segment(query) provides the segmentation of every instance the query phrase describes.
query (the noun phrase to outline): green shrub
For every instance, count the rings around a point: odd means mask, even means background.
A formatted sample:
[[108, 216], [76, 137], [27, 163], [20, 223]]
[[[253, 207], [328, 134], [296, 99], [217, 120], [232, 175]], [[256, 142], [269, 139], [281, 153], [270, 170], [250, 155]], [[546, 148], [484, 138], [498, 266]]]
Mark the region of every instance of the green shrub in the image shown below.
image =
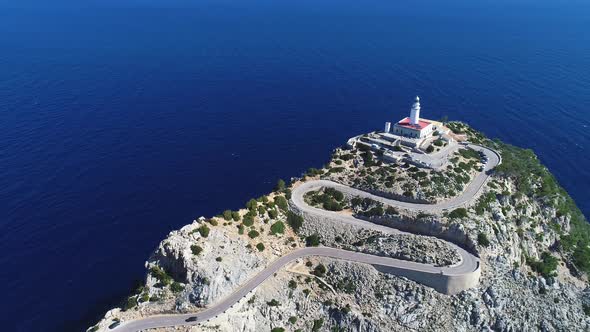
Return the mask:
[[290, 322], [288, 323], [295, 324], [297, 321], [297, 317], [293, 316], [291, 316], [292, 317], [289, 317], [288, 321]]
[[490, 245], [490, 242], [486, 234], [480, 232], [478, 235], [477, 239], [480, 246], [487, 247]]
[[291, 289], [296, 289], [297, 285], [297, 282], [294, 280], [290, 280], [288, 284], [288, 287]]
[[233, 220], [232, 219], [232, 211], [230, 210], [225, 210], [223, 213], [223, 218], [227, 221]]
[[306, 237], [306, 245], [309, 247], [315, 247], [319, 246], [320, 242], [320, 238], [318, 234], [316, 233], [313, 234]]
[[244, 224], [240, 224], [238, 227], [238, 233], [241, 235], [245, 234], [244, 233], [245, 228]]
[[270, 209], [267, 211], [270, 218], [272, 219], [276, 219], [278, 216], [278, 211], [275, 209]]
[[278, 221], [273, 224], [272, 224], [270, 229], [272, 234], [274, 235], [279, 234], [283, 234], [284, 232], [285, 226], [283, 222], [279, 221]]
[[216, 260], [217, 262], [221, 262], [222, 261], [222, 257], [217, 257]]
[[248, 233], [248, 236], [253, 239], [259, 236], [260, 233], [258, 231], [254, 230], [250, 230]]
[[323, 171], [319, 169], [313, 168], [309, 168], [307, 172], [306, 171], [306, 175], [312, 177], [323, 174]]
[[174, 293], [178, 293], [184, 290], [184, 286], [181, 284], [175, 281], [170, 286], [171, 291]]
[[197, 245], [191, 245], [191, 250], [194, 255], [199, 255], [203, 250], [203, 248]]
[[240, 220], [240, 216], [238, 211], [232, 211], [231, 214], [232, 214], [232, 218], [234, 221], [238, 221]]
[[343, 209], [342, 205], [338, 202], [332, 199], [331, 199], [328, 201], [323, 203], [322, 205], [323, 209], [330, 211], [340, 211]]
[[339, 167], [334, 167], [329, 170], [329, 173], [338, 173], [343, 172], [345, 168], [343, 167], [337, 166]]
[[144, 302], [148, 302], [150, 299], [149, 293], [145, 292], [143, 293], [142, 294], [139, 299], [139, 302], [143, 303]]
[[276, 190], [274, 191], [282, 191], [286, 188], [286, 184], [284, 180], [280, 179], [279, 179], [276, 184], [274, 189]]
[[385, 212], [382, 205], [380, 204], [374, 207], [373, 207], [367, 211], [361, 212], [360, 214], [367, 217], [372, 217], [383, 216], [383, 215]]
[[288, 207], [288, 204], [286, 198], [282, 196], [275, 196], [274, 201], [279, 208], [284, 211], [286, 211]]
[[250, 199], [246, 204], [247, 209], [249, 209], [251, 211], [255, 211], [258, 205], [258, 204], [257, 200], [253, 199]]
[[457, 208], [449, 213], [448, 217], [451, 219], [466, 218], [467, 216], [467, 210], [464, 208]]
[[158, 266], [152, 266], [150, 269], [150, 273], [158, 280], [160, 284], [164, 286], [168, 285], [172, 282], [172, 278], [161, 268]]
[[272, 332], [284, 332], [285, 330], [284, 328], [280, 327], [274, 327], [276, 328], [272, 328], [271, 331]]
[[206, 220], [207, 222], [213, 226], [217, 226], [218, 224], [218, 223], [214, 218], [210, 218]]
[[313, 274], [319, 277], [323, 277], [327, 271], [326, 267], [322, 264], [318, 264], [314, 269]]
[[210, 230], [210, 228], [206, 225], [204, 224], [198, 228], [198, 231], [202, 237], [207, 238], [209, 234]]
[[279, 306], [280, 304], [276, 299], [272, 299], [272, 300], [267, 302], [267, 305], [270, 306]]
[[312, 329], [311, 331], [316, 332], [320, 330], [323, 325], [324, 321], [323, 318], [319, 318], [321, 319], [314, 320], [313, 324]]
[[123, 310], [126, 311], [131, 309], [137, 306], [138, 304], [137, 300], [135, 296], [132, 296], [128, 298], [124, 305]]
[[265, 250], [265, 247], [263, 243], [258, 243], [256, 246], [257, 249], [261, 252]]
[[391, 206], [388, 206], [385, 211], [386, 214], [389, 215], [399, 215], [399, 211], [395, 208]]
[[287, 214], [287, 222], [292, 229], [296, 232], [298, 232], [299, 231], [303, 224], [303, 218], [295, 213], [291, 211], [290, 210]]
[[552, 256], [549, 252], [543, 252], [541, 256], [541, 260], [537, 260], [532, 258], [527, 257], [526, 262], [530, 266], [532, 270], [538, 273], [547, 278], [555, 275], [555, 269], [556, 271], [558, 261], [556, 257]]
[[244, 215], [243, 220], [243, 224], [248, 227], [252, 226], [254, 223], [254, 217], [249, 211], [248, 213]]

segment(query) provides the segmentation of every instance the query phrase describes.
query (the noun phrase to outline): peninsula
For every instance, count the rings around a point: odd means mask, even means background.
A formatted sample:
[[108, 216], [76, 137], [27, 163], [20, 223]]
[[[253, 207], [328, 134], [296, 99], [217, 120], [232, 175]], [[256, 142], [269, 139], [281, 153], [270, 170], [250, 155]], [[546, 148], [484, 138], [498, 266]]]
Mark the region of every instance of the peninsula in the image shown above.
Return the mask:
[[385, 123], [382, 130], [355, 136], [334, 151], [328, 163], [322, 169], [311, 168], [303, 175], [287, 182], [279, 180], [271, 193], [247, 202], [245, 208], [225, 211], [214, 217], [200, 217], [164, 239], [146, 263], [147, 275], [144, 283], [117, 308], [110, 310], [102, 320], [87, 330], [124, 332], [147, 331], [434, 331], [528, 331], [581, 331], [590, 329], [590, 291], [587, 286], [590, 269], [590, 226], [574, 202], [532, 152], [489, 139], [464, 123], [422, 119], [420, 100], [417, 96], [407, 117]]

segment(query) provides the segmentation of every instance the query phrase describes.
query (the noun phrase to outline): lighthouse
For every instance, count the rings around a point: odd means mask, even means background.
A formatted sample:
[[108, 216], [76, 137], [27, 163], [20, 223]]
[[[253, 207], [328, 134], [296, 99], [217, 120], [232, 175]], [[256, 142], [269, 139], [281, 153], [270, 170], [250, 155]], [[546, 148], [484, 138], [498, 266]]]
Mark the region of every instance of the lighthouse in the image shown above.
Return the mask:
[[421, 139], [431, 135], [433, 131], [433, 125], [431, 120], [420, 119], [420, 109], [421, 111], [420, 100], [417, 96], [411, 108], [410, 116], [405, 118], [398, 122], [393, 126], [392, 134], [408, 138]]
[[418, 96], [417, 95], [414, 103], [412, 106], [410, 116], [410, 124], [413, 125], [417, 125], [419, 124], [420, 116], [420, 100]]

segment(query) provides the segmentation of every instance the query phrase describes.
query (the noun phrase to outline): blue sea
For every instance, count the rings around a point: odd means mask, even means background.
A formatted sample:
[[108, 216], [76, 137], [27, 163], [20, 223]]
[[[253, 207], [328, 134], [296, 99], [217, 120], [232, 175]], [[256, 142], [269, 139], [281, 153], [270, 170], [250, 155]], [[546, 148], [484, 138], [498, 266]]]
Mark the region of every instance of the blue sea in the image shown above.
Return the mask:
[[489, 136], [534, 150], [589, 217], [590, 211], [590, 1], [457, 0], [337, 0], [260, 1], [196, 0], [11, 1], [0, 0], [0, 295], [0, 325], [3, 331], [83, 331], [128, 294], [136, 281], [144, 278], [144, 261], [167, 234], [201, 216], [241, 207], [248, 199], [270, 191], [277, 179], [296, 176], [309, 167], [319, 167], [327, 160], [332, 149], [344, 143], [348, 137], [382, 127], [384, 121], [395, 121], [407, 115], [414, 96], [421, 96], [423, 118], [448, 118], [466, 121]]

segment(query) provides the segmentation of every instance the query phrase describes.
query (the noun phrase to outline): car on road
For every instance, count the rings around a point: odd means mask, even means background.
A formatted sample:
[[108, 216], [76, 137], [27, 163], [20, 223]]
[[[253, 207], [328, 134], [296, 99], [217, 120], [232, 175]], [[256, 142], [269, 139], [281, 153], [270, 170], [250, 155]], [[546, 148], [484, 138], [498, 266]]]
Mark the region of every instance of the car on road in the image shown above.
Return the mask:
[[189, 322], [195, 322], [199, 319], [198, 318], [197, 316], [192, 316], [188, 318], [184, 321]]

